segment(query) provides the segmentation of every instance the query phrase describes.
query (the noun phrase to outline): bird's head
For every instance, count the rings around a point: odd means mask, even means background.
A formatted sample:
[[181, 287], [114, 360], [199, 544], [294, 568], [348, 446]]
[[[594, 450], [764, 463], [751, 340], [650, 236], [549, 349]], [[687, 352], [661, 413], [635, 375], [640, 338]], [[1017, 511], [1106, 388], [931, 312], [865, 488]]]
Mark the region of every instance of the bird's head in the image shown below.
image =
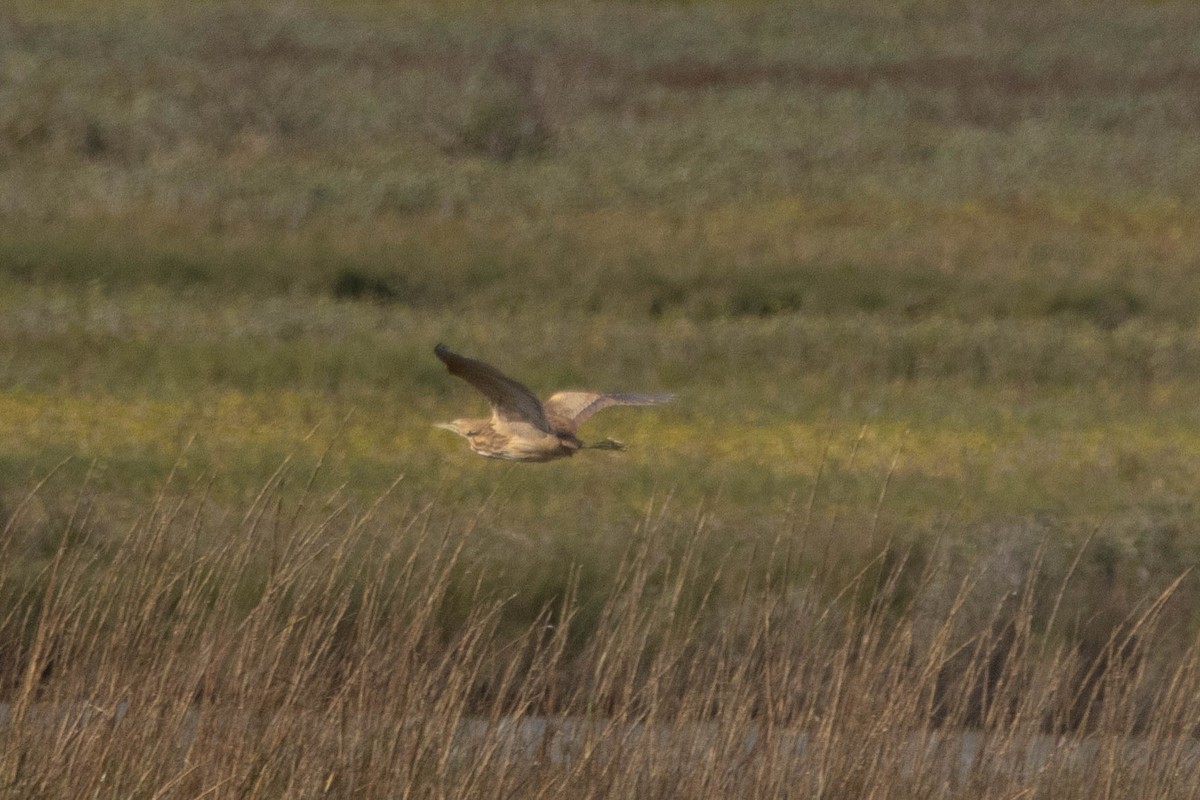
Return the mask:
[[482, 426], [480, 420], [463, 419], [457, 419], [450, 422], [440, 423], [436, 423], [434, 427], [451, 431], [459, 435], [469, 439], [479, 433]]

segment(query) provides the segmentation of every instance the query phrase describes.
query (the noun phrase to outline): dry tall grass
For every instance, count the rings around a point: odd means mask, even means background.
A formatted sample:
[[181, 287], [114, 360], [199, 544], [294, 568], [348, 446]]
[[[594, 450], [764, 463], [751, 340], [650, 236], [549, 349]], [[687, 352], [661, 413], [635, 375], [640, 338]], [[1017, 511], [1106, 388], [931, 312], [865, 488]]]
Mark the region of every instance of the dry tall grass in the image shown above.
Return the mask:
[[[100, 539], [81, 502], [38, 577], [14, 575], [14, 549], [23, 546], [24, 509], [14, 508], [4, 532], [3, 585], [10, 588], [0, 623], [6, 677], [0, 784], [10, 797], [504, 797], [1191, 798], [1200, 778], [1200, 653], [1167, 611], [1185, 575], [1129, 605], [1104, 628], [1079, 620], [1069, 594], [1086, 547], [1056, 571], [1047, 568], [1047, 546], [1034, 547], [1023, 574], [999, 576], [1004, 564], [958, 562], [934, 548], [884, 547], [852, 577], [807, 555], [805, 529], [763, 532], [778, 577], [733, 580], [703, 560], [705, 524], [673, 514], [646, 514], [594, 609], [581, 599], [579, 573], [564, 579], [565, 590], [521, 630], [502, 623], [508, 598], [491, 594], [471, 550], [478, 518], [444, 521], [430, 508], [393, 514], [403, 488], [358, 511], [336, 497], [284, 506], [274, 479], [239, 519], [215, 517], [202, 492], [180, 498], [165, 492], [136, 525]], [[1108, 632], [1089, 645], [1082, 629]]]

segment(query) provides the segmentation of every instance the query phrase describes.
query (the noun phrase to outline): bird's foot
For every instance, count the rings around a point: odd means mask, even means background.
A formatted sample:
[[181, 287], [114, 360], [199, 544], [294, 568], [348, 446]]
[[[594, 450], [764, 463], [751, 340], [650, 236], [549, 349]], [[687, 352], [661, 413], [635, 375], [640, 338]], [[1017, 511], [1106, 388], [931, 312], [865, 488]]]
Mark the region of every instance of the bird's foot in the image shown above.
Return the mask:
[[618, 441], [610, 439], [606, 439], [586, 446], [590, 449], [615, 450], [621, 451], [626, 450], [626, 445]]

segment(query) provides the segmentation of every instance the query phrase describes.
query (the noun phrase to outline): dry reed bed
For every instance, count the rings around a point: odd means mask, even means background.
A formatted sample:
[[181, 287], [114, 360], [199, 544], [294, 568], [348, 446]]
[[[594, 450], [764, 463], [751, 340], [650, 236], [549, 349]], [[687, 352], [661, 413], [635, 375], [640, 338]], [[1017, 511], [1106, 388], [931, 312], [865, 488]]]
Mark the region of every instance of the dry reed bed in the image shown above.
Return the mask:
[[134, 525], [99, 542], [82, 503], [37, 579], [17, 580], [23, 509], [14, 509], [4, 531], [3, 585], [9, 588], [0, 620], [4, 684], [0, 788], [11, 797], [844, 797], [868, 798], [996, 797], [1190, 797], [1200, 778], [1200, 657], [1195, 640], [1165, 613], [1186, 574], [1129, 606], [1101, 646], [1090, 651], [1071, 635], [1069, 587], [1086, 546], [1051, 581], [1041, 546], [1015, 591], [992, 593], [986, 559], [967, 562], [888, 545], [849, 580], [799, 555], [796, 531], [764, 532], [763, 548], [782, 576], [761, 582], [701, 558], [705, 527], [672, 514], [651, 515], [633, 532], [596, 609], [581, 600], [581, 572], [565, 576], [561, 596], [521, 629], [502, 623], [507, 597], [491, 592], [471, 549], [481, 518], [440, 518], [429, 508], [390, 515], [401, 489], [363, 510], [339, 499], [284, 502], [276, 477], [239, 519], [212, 522], [204, 496], [162, 497]]

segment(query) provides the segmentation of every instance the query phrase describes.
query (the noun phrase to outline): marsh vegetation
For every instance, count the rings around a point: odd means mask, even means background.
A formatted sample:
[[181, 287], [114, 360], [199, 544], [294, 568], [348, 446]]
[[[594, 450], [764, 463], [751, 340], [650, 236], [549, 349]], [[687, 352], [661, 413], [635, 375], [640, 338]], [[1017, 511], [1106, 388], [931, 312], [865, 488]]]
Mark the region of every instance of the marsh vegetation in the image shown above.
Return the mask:
[[[1200, 11], [1185, 3], [969, 2], [849, 0], [802, 8], [764, 2], [681, 4], [339, 2], [175, 5], [144, 0], [44, 4], [18, 0], [0, 12], [0, 526], [0, 793], [50, 797], [506, 796], [1189, 797], [1196, 782], [1197, 671], [1200, 441], [1200, 94]], [[587, 424], [631, 449], [518, 467], [476, 459], [429, 425], [479, 400], [431, 356], [437, 340], [497, 364], [543, 392], [572, 385], [678, 393], [669, 414], [611, 411]], [[533, 755], [529, 730], [548, 730]]]

